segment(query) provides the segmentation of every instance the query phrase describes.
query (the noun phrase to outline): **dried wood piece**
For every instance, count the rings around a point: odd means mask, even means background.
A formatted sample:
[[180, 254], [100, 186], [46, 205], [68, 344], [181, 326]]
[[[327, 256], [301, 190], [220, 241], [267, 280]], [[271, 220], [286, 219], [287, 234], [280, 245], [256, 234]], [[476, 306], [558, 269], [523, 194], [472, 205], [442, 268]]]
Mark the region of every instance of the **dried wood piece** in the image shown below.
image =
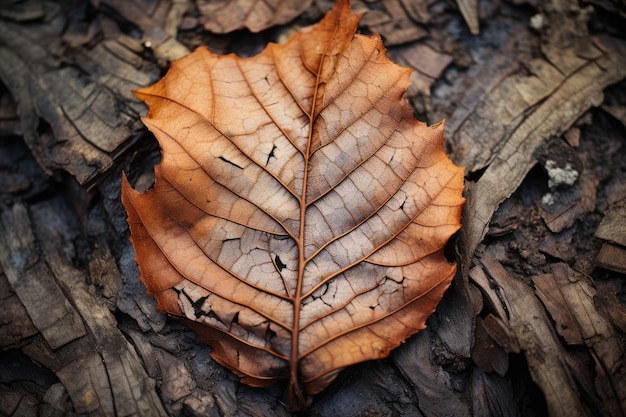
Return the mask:
[[147, 377], [134, 350], [117, 328], [117, 322], [101, 299], [96, 296], [86, 283], [86, 275], [75, 268], [62, 252], [72, 246], [66, 239], [75, 231], [69, 230], [75, 223], [66, 207], [57, 200], [43, 202], [29, 209], [22, 204], [16, 204], [10, 209], [1, 210], [0, 217], [3, 232], [0, 236], [0, 264], [6, 273], [10, 284], [41, 336], [37, 336], [23, 345], [23, 351], [35, 361], [52, 370], [66, 389], [77, 413], [160, 416], [165, 415], [154, 387], [154, 381]]
[[[626, 77], [626, 60], [620, 51], [626, 44], [617, 49], [617, 45], [598, 41], [597, 45], [603, 54], [600, 58], [587, 61], [582, 65], [571, 71], [571, 75], [564, 79], [556, 69], [552, 68], [529, 83], [524, 82], [525, 77], [515, 77], [510, 81], [504, 83], [500, 94], [506, 94], [497, 102], [506, 103], [507, 108], [496, 112], [487, 106], [479, 113], [495, 117], [511, 118], [511, 124], [503, 124], [500, 120], [496, 125], [513, 127], [510, 132], [503, 132], [491, 137], [496, 140], [481, 153], [481, 160], [492, 161], [475, 185], [469, 186], [468, 191], [472, 196], [465, 207], [464, 218], [467, 219], [463, 233], [465, 258], [469, 260], [476, 247], [486, 234], [490, 220], [498, 206], [515, 191], [528, 172], [537, 163], [533, 153], [548, 137], [564, 133], [590, 106], [599, 104], [603, 88]], [[554, 230], [561, 230], [569, 224], [574, 216], [570, 215], [566, 220], [554, 224]], [[543, 62], [537, 68], [549, 69], [551, 65]], [[490, 94], [488, 100], [495, 99], [499, 96]], [[538, 88], [538, 84], [545, 84], [544, 88]], [[505, 91], [511, 92], [513, 99]], [[548, 221], [552, 224], [557, 218]], [[489, 123], [484, 121], [483, 127]], [[467, 161], [464, 157], [462, 164]], [[543, 94], [548, 91], [549, 96]]]
[[50, 279], [51, 272], [48, 266], [42, 261], [37, 249], [37, 244], [30, 226], [27, 209], [23, 204], [16, 204], [9, 210], [1, 211], [0, 223], [4, 232], [0, 234], [0, 263], [12, 288], [26, 309], [34, 325], [42, 334], [50, 346], [55, 349], [82, 337], [86, 335], [86, 330], [75, 308], [69, 303], [62, 302], [50, 303], [41, 303], [46, 299], [65, 301], [63, 290], [54, 279]]
[[514, 199], [506, 199], [494, 214], [489, 226], [488, 235], [491, 236], [500, 236], [511, 233], [517, 229], [521, 221], [520, 205], [518, 201]]
[[[595, 209], [596, 203], [596, 192], [599, 182], [592, 171], [584, 171], [580, 174], [580, 178], [573, 187], [551, 191], [542, 198], [540, 209], [540, 214], [548, 227], [553, 233], [559, 233], [572, 226], [581, 215], [591, 212]], [[564, 171], [565, 177], [571, 173]], [[570, 174], [570, 178], [574, 177]]]
[[[0, 20], [0, 43], [7, 46], [0, 48], [0, 77], [13, 96], [18, 106], [21, 128], [25, 140], [40, 165], [50, 174], [58, 169], [63, 169], [74, 175], [81, 184], [88, 184], [113, 165], [113, 156], [117, 148], [122, 146], [131, 133], [130, 127], [136, 122], [138, 115], [125, 113], [118, 102], [118, 98], [105, 86], [81, 76], [78, 70], [69, 66], [59, 67], [52, 53], [57, 46], [52, 43], [59, 40], [63, 23], [61, 16], [55, 25], [45, 23], [33, 25], [28, 29]], [[49, 129], [39, 121], [40, 117], [49, 125]]]
[[529, 287], [509, 275], [500, 262], [504, 255], [503, 249], [500, 245], [496, 244], [489, 247], [480, 261], [486, 273], [493, 279], [492, 283], [497, 286], [505, 301], [503, 305], [506, 309], [505, 321], [517, 339], [521, 352], [526, 353], [526, 358], [528, 362], [531, 375], [545, 395], [550, 416], [590, 416], [595, 415], [586, 403], [582, 401], [580, 390], [567, 362], [568, 355], [559, 340], [540, 302]]
[[431, 87], [441, 76], [446, 67], [452, 62], [453, 57], [449, 55], [435, 50], [427, 45], [414, 43], [406, 46], [401, 46], [394, 48], [390, 51], [390, 56], [397, 62], [415, 69], [415, 71], [411, 76], [411, 82], [413, 83], [409, 88], [407, 95], [410, 99], [416, 96], [421, 96], [425, 102], [425, 108], [420, 110], [424, 112], [431, 109], [430, 99], [431, 95]]
[[556, 324], [556, 330], [564, 339], [567, 344], [574, 344], [583, 345], [583, 340], [579, 326], [560, 290], [560, 287], [552, 274], [545, 274], [533, 277], [533, 282], [535, 286], [535, 290], [539, 298], [546, 307]]
[[[488, 88], [477, 86], [468, 96], [465, 106], [459, 108], [448, 125], [451, 140], [459, 145], [461, 154], [457, 161], [468, 166], [470, 172], [485, 168], [475, 185], [467, 184], [468, 203], [465, 207], [466, 226], [462, 232], [464, 256], [468, 265], [476, 247], [487, 233], [489, 223], [497, 207], [516, 190], [528, 172], [538, 162], [533, 153], [550, 137], [562, 134], [589, 108], [601, 104], [603, 88], [626, 77], [626, 57], [621, 52], [626, 46], [622, 41], [607, 37], [591, 38], [586, 31], [584, 21], [589, 17], [588, 12], [580, 9], [576, 3], [566, 0], [551, 3], [545, 12], [551, 31], [545, 32], [542, 46], [547, 59], [535, 58], [525, 64], [530, 75], [515, 73], [515, 66], [505, 66], [499, 71], [490, 71], [492, 67], [498, 68], [501, 62], [489, 60], [484, 72], [492, 75], [486, 79]], [[482, 89], [483, 94], [475, 94]]]
[[[502, 146], [507, 140], [511, 140], [516, 131], [520, 130], [524, 132], [523, 123], [528, 114], [543, 100], [553, 94], [563, 80], [563, 75], [555, 68], [544, 60], [538, 59], [532, 59], [524, 64], [530, 75], [513, 74], [489, 81], [495, 84], [489, 86], [475, 108], [471, 109], [465, 120], [458, 128], [462, 128], [470, 138], [475, 138], [477, 134], [482, 134], [482, 140], [475, 142], [463, 155], [463, 163], [467, 164], [469, 171], [475, 171], [482, 169], [493, 161], [495, 157], [502, 157], [498, 152], [507, 150]], [[457, 112], [462, 112], [464, 108], [460, 108]], [[542, 114], [541, 110], [535, 117]]]
[[463, 17], [470, 30], [473, 35], [477, 35], [480, 33], [480, 29], [478, 15], [478, 0], [457, 0], [457, 3]]
[[32, 393], [22, 392], [26, 390], [20, 389], [11, 389], [13, 388], [4, 384], [0, 386], [0, 414], [7, 416], [37, 416], [37, 398]]
[[481, 369], [475, 368], [472, 373], [472, 377], [471, 381], [472, 387], [472, 415], [479, 416], [508, 417], [520, 417], [520, 412], [514, 407], [515, 399], [511, 391], [510, 383], [497, 375], [484, 373]]
[[515, 335], [505, 321], [506, 319], [499, 318], [490, 313], [483, 319], [483, 325], [486, 332], [495, 341], [508, 353], [520, 353], [520, 348]]
[[594, 235], [595, 237], [626, 247], [626, 207], [623, 203], [612, 207], [607, 210]]
[[414, 22], [418, 23], [425, 24], [429, 23], [431, 16], [429, 12], [429, 9], [432, 4], [435, 3], [435, 0], [400, 0], [402, 7], [406, 13]]
[[3, 308], [0, 308], [0, 348], [7, 349], [18, 347], [28, 338], [38, 333], [38, 330], [33, 323], [23, 305], [15, 293], [11, 288], [6, 276], [0, 267], [0, 304]]
[[471, 356], [471, 347], [473, 340], [473, 333], [476, 311], [470, 303], [469, 297], [464, 294], [464, 288], [458, 283], [453, 284], [446, 294], [446, 296], [440, 303], [437, 308], [437, 314], [430, 319], [437, 328], [437, 336], [447, 351], [447, 356], [452, 357], [457, 361], [465, 360]]
[[618, 276], [617, 278], [605, 281], [596, 281], [595, 285], [597, 289], [597, 298], [596, 303], [603, 312], [606, 317], [610, 318], [610, 321], [614, 327], [623, 333], [626, 333], [626, 304], [620, 299], [625, 283]]
[[[539, 276], [533, 278], [539, 296], [557, 325], [557, 330], [568, 344], [586, 345], [593, 350], [597, 371], [595, 383], [598, 397], [602, 398], [603, 415], [617, 415], [624, 414], [623, 406], [626, 402], [626, 367], [624, 361], [624, 351], [619, 341], [619, 337], [610, 322], [598, 309], [594, 301], [596, 297], [596, 291], [589, 279], [563, 263], [551, 264], [552, 273]], [[599, 387], [612, 387], [609, 391]]]
[[19, 1], [11, 1], [3, 2], [2, 7], [0, 10], [0, 16], [7, 19], [13, 20], [17, 22], [29, 21], [43, 18], [45, 15], [45, 2], [42, 0], [23, 0]]
[[576, 249], [573, 240], [576, 235], [576, 228], [570, 228], [558, 233], [550, 233], [539, 243], [538, 248], [539, 251], [560, 260], [569, 261], [573, 259], [576, 255]]
[[508, 318], [507, 309], [508, 311], [507, 301], [502, 293], [500, 288], [493, 282], [493, 278], [489, 276], [485, 273], [484, 269], [478, 266], [474, 266], [469, 272], [469, 276], [474, 283], [479, 287], [485, 300], [485, 304], [487, 304], [497, 316], [504, 320]]
[[120, 289], [123, 285], [124, 278], [118, 269], [115, 260], [111, 254], [109, 248], [103, 242], [100, 244], [96, 243], [93, 248], [93, 253], [89, 261], [88, 267], [90, 282], [101, 289], [103, 297], [108, 298], [112, 308], [117, 305], [117, 299]]
[[195, 343], [189, 332], [182, 332], [176, 327], [172, 333], [163, 332], [159, 333], [137, 331], [134, 327], [123, 329], [124, 333], [129, 337], [142, 360], [149, 376], [160, 381], [160, 395], [168, 415], [182, 415], [189, 414], [216, 417], [227, 415], [233, 410], [245, 411], [250, 417], [264, 417], [271, 414], [280, 417], [292, 416], [281, 401], [272, 391], [249, 388], [229, 376], [223, 368], [210, 359], [208, 347]]
[[626, 274], [626, 248], [608, 243], [604, 243], [594, 263], [599, 267], [614, 271], [622, 274]]
[[[160, 70], [157, 66], [146, 63], [140, 56], [141, 50], [136, 51], [129, 48], [128, 41], [125, 36], [120, 36], [114, 39], [106, 39], [91, 48], [78, 48], [68, 52], [75, 64], [88, 73], [94, 82], [107, 87], [116, 93], [116, 96], [122, 98], [138, 112], [145, 109], [132, 94], [132, 90], [148, 85], [158, 75]], [[109, 117], [109, 110], [95, 104], [94, 109], [98, 114]]]

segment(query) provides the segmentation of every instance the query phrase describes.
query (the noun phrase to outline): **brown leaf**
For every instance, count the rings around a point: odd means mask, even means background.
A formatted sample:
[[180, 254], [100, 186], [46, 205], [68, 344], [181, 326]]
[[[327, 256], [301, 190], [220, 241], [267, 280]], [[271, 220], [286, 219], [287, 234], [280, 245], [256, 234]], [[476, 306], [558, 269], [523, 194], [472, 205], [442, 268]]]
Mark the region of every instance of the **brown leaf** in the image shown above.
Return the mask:
[[[427, 12], [428, 8], [428, 0], [424, 1], [418, 1], [412, 0], [403, 2], [399, 0], [387, 0], [369, 4], [370, 10], [364, 17], [359, 26], [366, 28], [371, 33], [378, 33], [384, 38], [387, 45], [398, 45], [411, 43], [428, 35], [428, 32], [420, 25], [415, 22], [426, 23], [430, 17]], [[414, 11], [418, 8], [421, 12], [419, 15]]]
[[286, 24], [298, 16], [311, 5], [312, 0], [268, 0], [251, 2], [246, 0], [198, 0], [198, 8], [204, 17], [204, 28], [215, 33], [228, 33], [245, 27], [254, 32], [259, 32], [275, 25]]
[[214, 349], [212, 356], [254, 386], [265, 386], [280, 380], [289, 380], [291, 406], [303, 406], [305, 394], [316, 394], [328, 385], [342, 368], [358, 362], [384, 357], [409, 336], [421, 330], [451, 281], [457, 267], [445, 259], [442, 248], [458, 228], [462, 205], [463, 169], [454, 165], [443, 151], [443, 123], [429, 127], [415, 119], [403, 98], [411, 71], [389, 62], [379, 37], [354, 35], [360, 16], [352, 13], [348, 1], [340, 1], [319, 24], [302, 30], [283, 45], [272, 44], [256, 57], [216, 56], [203, 47], [173, 64], [167, 76], [153, 86], [136, 92], [152, 108], [145, 122], [159, 140], [164, 157], [155, 170], [155, 188], [143, 194], [133, 190], [124, 178], [122, 195], [143, 280], [161, 310], [182, 318]]

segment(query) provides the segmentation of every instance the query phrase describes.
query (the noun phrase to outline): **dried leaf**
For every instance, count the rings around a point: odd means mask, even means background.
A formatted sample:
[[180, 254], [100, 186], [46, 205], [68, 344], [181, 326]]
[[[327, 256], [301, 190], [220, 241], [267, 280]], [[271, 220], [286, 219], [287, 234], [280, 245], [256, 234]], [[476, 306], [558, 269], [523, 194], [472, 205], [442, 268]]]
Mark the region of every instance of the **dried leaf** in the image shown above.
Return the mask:
[[[360, 25], [365, 28], [371, 33], [378, 33], [384, 38], [387, 45], [398, 45], [411, 43], [428, 35], [428, 32], [420, 25], [415, 22], [426, 23], [430, 17], [427, 12], [428, 8], [427, 2], [411, 0], [411, 6], [407, 7], [407, 5], [399, 0], [384, 0], [386, 1], [369, 4], [370, 10], [364, 17]], [[417, 16], [414, 9], [421, 9], [421, 16]]]
[[445, 259], [442, 248], [458, 227], [462, 207], [463, 169], [454, 165], [443, 151], [443, 123], [429, 127], [414, 118], [404, 98], [411, 71], [388, 60], [379, 36], [354, 35], [360, 16], [352, 13], [348, 1], [340, 1], [319, 24], [302, 30], [283, 45], [270, 44], [259, 56], [243, 59], [233, 55], [215, 56], [204, 47], [174, 63], [166, 77], [153, 86], [136, 92], [152, 109], [145, 122], [159, 140], [164, 157], [155, 170], [155, 188], [142, 194], [132, 189], [124, 178], [122, 193], [143, 282], [158, 301], [158, 309], [182, 318], [214, 349], [212, 356], [252, 386], [265, 386], [280, 380], [288, 380], [292, 407], [304, 406], [306, 394], [316, 394], [329, 384], [343, 367], [362, 361], [384, 357], [409, 336], [421, 330], [452, 279], [457, 267]]
[[312, 0], [268, 0], [252, 2], [245, 0], [198, 0], [198, 9], [205, 18], [204, 28], [215, 33], [228, 33], [245, 27], [254, 32], [259, 32], [273, 26], [288, 23], [311, 6]]

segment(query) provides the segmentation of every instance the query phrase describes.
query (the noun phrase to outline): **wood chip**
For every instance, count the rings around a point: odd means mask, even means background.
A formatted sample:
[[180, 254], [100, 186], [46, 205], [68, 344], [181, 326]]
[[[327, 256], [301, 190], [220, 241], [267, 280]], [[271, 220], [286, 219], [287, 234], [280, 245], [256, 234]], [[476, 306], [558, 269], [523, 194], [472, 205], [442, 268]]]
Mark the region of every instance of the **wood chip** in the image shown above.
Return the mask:
[[538, 250], [543, 253], [564, 261], [572, 260], [576, 255], [575, 247], [572, 243], [576, 231], [575, 228], [570, 228], [558, 233], [549, 233], [538, 245]]
[[18, 347], [27, 339], [35, 335], [39, 332], [32, 322], [26, 310], [16, 295], [11, 289], [9, 283], [5, 274], [0, 269], [0, 303], [2, 307], [0, 310], [0, 348], [7, 349]]
[[540, 300], [541, 300], [556, 323], [556, 330], [564, 339], [567, 344], [574, 345], [583, 345], [583, 338], [580, 332], [578, 324], [572, 314], [556, 280], [552, 274], [545, 274], [533, 277], [533, 282], [535, 286], [535, 290]]
[[503, 348], [505, 352], [512, 353], [520, 353], [520, 347], [514, 333], [504, 320], [497, 317], [490, 313], [483, 319], [483, 326], [488, 335]]
[[626, 246], [626, 205], [620, 204], [609, 209], [600, 223], [595, 233], [595, 237], [611, 242], [615, 243], [622, 246]]
[[608, 243], [604, 243], [595, 261], [596, 266], [613, 271], [623, 274], [626, 274], [626, 248]]

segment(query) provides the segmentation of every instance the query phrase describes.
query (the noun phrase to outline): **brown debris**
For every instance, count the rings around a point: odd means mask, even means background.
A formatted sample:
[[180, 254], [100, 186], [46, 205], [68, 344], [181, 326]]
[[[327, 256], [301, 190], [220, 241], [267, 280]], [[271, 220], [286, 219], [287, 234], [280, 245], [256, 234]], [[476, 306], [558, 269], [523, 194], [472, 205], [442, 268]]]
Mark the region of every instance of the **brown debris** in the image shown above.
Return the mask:
[[472, 351], [472, 360], [484, 371], [488, 373], [495, 372], [501, 376], [505, 375], [509, 367], [509, 358], [506, 350], [501, 347], [503, 343], [498, 343], [490, 336], [489, 332], [485, 329], [485, 325], [483, 319], [478, 319], [476, 325], [474, 345]]
[[469, 28], [470, 32], [474, 35], [478, 35], [480, 31], [478, 13], [478, 0], [457, 0], [457, 3], [465, 21]]
[[595, 237], [605, 241], [602, 245], [601, 249], [595, 261], [596, 266], [621, 273], [626, 275], [626, 205], [621, 201], [615, 205], [608, 209], [606, 213], [595, 232]]
[[509, 275], [501, 263], [503, 252], [502, 248], [497, 245], [492, 245], [481, 259], [481, 263], [485, 271], [496, 283], [497, 287], [504, 295], [507, 316], [505, 320], [517, 340], [521, 352], [525, 353], [528, 361], [531, 374], [536, 383], [540, 386], [546, 398], [549, 415], [554, 416], [593, 416], [592, 410], [581, 399], [575, 376], [571, 372], [566, 362], [567, 355], [548, 319], [538, 299], [534, 296], [532, 289]]
[[575, 238], [575, 228], [570, 228], [558, 233], [550, 233], [540, 242], [537, 248], [541, 252], [563, 261], [570, 261], [575, 257], [576, 253], [573, 243], [573, 239]]
[[568, 344], [584, 344], [593, 350], [596, 363], [596, 369], [603, 369], [596, 376], [595, 387], [614, 386], [615, 392], [598, 390], [596, 394], [601, 398], [606, 415], [617, 415], [626, 400], [626, 371], [624, 361], [624, 351], [618, 340], [615, 329], [607, 318], [597, 309], [595, 301], [597, 295], [596, 290], [588, 278], [570, 268], [567, 264], [558, 263], [551, 266], [552, 273], [533, 278], [540, 298], [556, 323], [558, 332]]
[[239, 29], [246, 28], [253, 32], [259, 32], [270, 27], [287, 23], [311, 6], [312, 0], [269, 0], [253, 2], [241, 0], [228, 1], [222, 0], [215, 1], [207, 0], [197, 0], [198, 9], [203, 16], [200, 20], [206, 30], [216, 33], [228, 33]]
[[[565, 192], [561, 190], [557, 190], [544, 195], [540, 209], [541, 215], [549, 229], [554, 233], [558, 233], [572, 226], [580, 216], [595, 209], [596, 199], [596, 191], [599, 180], [593, 177], [593, 174], [583, 171], [576, 185]], [[578, 174], [570, 168], [561, 169], [562, 174], [554, 174], [561, 178], [564, 176], [572, 177]]]
[[455, 376], [433, 360], [433, 350], [431, 346], [436, 336], [428, 326], [413, 341], [411, 349], [400, 349], [394, 356], [394, 360], [397, 364], [400, 371], [411, 382], [419, 400], [419, 406], [431, 415], [469, 415], [469, 405], [462, 398], [460, 393], [450, 389], [451, 379]]
[[[52, 370], [68, 392], [77, 413], [131, 414], [151, 416], [165, 415], [154, 389], [154, 382], [148, 379], [134, 351], [119, 331], [115, 320], [107, 308], [89, 290], [83, 274], [74, 268], [62, 253], [64, 242], [60, 238], [65, 231], [54, 228], [64, 214], [59, 214], [55, 201], [36, 206], [31, 211], [21, 204], [15, 204], [12, 209], [0, 211], [0, 226], [4, 232], [0, 237], [0, 264], [8, 280], [39, 334], [26, 343], [22, 350], [34, 360]], [[8, 348], [13, 341], [4, 338], [2, 348]]]
[[[125, 96], [129, 99], [128, 90], [147, 84], [151, 74], [136, 69], [142, 59], [117, 45], [117, 49], [127, 56], [115, 52], [117, 40], [111, 39], [93, 49], [80, 47], [72, 51], [78, 64], [91, 74], [93, 78], [82, 76], [77, 68], [57, 65], [55, 57], [61, 47], [60, 40], [64, 23], [61, 15], [53, 7], [47, 10], [50, 21], [33, 23], [27, 31], [12, 22], [0, 21], [0, 40], [6, 46], [0, 49], [0, 78], [14, 97], [20, 117], [20, 130], [40, 165], [50, 174], [60, 169], [72, 173], [81, 184], [89, 185], [100, 175], [110, 169], [121, 151], [131, 144], [128, 140], [136, 126], [138, 114], [131, 106], [120, 106], [120, 99]], [[135, 104], [137, 110], [142, 109]]]
[[[406, 10], [401, 0], [388, 0], [386, 1], [380, 1], [380, 9], [372, 9], [364, 15], [362, 20], [361, 25], [365, 27], [372, 33], [379, 33], [383, 37], [385, 44], [389, 46], [398, 45], [414, 41], [422, 38], [427, 35], [427, 31], [415, 22], [414, 17], [413, 9], [409, 9], [410, 15]], [[417, 16], [422, 21], [419, 23], [427, 23], [428, 15], [423, 13]], [[416, 7], [427, 2], [422, 1], [417, 3]]]
[[626, 204], [621, 204], [611, 207], [606, 213], [595, 232], [595, 237], [607, 241], [626, 247]]
[[2, 306], [0, 310], [0, 347], [7, 349], [16, 347], [24, 343], [24, 341], [34, 335], [38, 332], [27, 312], [20, 300], [12, 289], [6, 275], [0, 271], [0, 302]]
[[114, 9], [130, 22], [142, 29], [142, 44], [153, 52], [159, 61], [164, 65], [189, 53], [188, 49], [175, 39], [176, 28], [182, 20], [182, 15], [188, 8], [190, 4], [184, 1], [175, 1], [171, 2], [163, 0], [152, 2], [145, 0], [102, 0], [103, 3]]
[[[612, 39], [600, 38], [591, 39], [580, 29], [583, 21], [588, 18], [588, 11], [579, 10], [576, 16], [579, 22], [566, 20], [571, 6], [564, 0], [553, 4], [546, 12], [551, 30], [545, 37], [543, 48], [546, 59], [537, 58], [527, 61], [526, 67], [532, 75], [513, 74], [490, 78], [491, 87], [480, 96], [469, 101], [463, 112], [452, 117], [448, 137], [461, 145], [461, 163], [467, 165], [470, 172], [488, 166], [471, 192], [476, 198], [470, 198], [465, 208], [466, 227], [463, 233], [467, 257], [471, 256], [478, 244], [487, 233], [489, 222], [496, 208], [513, 193], [536, 162], [534, 153], [548, 137], [565, 133], [585, 111], [601, 102], [603, 88], [626, 77], [626, 60], [621, 52], [626, 46]], [[561, 230], [590, 205], [588, 198], [564, 218], [561, 212], [547, 222], [553, 224], [553, 230]], [[583, 184], [587, 190], [595, 185], [591, 178]], [[580, 41], [573, 43], [569, 34]], [[470, 138], [479, 138], [480, 142], [473, 142]]]
[[430, 105], [431, 89], [436, 80], [440, 78], [447, 66], [449, 66], [453, 59], [450, 55], [440, 52], [425, 44], [418, 43], [399, 47], [392, 50], [390, 54], [393, 60], [399, 63], [415, 70], [411, 75], [411, 80], [412, 84], [409, 88], [407, 95], [410, 99], [419, 95], [425, 102], [425, 107], [422, 111], [430, 110], [432, 106]]
[[599, 267], [618, 272], [622, 274], [626, 274], [626, 248], [609, 243], [604, 243], [594, 263]]
[[483, 319], [483, 325], [485, 330], [490, 336], [495, 341], [503, 348], [505, 352], [512, 353], [520, 353], [520, 348], [516, 338], [510, 327], [505, 323], [504, 319], [499, 318], [490, 313]]

